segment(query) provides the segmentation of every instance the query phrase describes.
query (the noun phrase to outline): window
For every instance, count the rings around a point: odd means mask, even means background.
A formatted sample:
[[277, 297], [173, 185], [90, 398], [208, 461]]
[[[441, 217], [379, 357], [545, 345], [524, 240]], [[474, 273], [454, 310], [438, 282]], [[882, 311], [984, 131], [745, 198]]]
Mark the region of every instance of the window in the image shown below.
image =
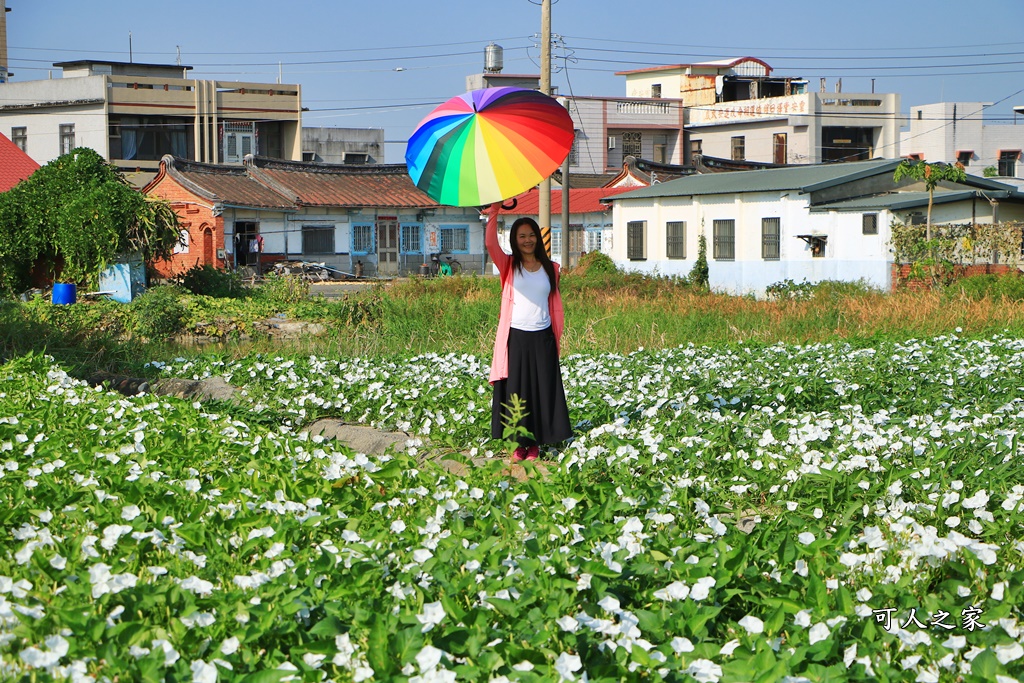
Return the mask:
[[369, 158], [369, 154], [365, 153], [355, 153], [345, 152], [344, 157], [344, 164], [349, 165], [367, 165]]
[[713, 259], [718, 260], [735, 260], [735, 221], [730, 219], [728, 220], [713, 220]]
[[915, 212], [908, 215], [910, 225], [926, 225], [927, 221], [927, 217], [925, 213]]
[[668, 163], [668, 156], [667, 152], [668, 146], [668, 136], [664, 134], [659, 134], [654, 136], [653, 141], [653, 151], [652, 160], [657, 163]]
[[916, 111], [916, 116], [917, 120], [923, 120], [923, 110], [919, 109], [917, 110]]
[[74, 124], [59, 124], [60, 148], [60, 153], [61, 155], [69, 153], [75, 148], [75, 128]]
[[972, 159], [974, 155], [973, 150], [959, 150], [957, 153], [957, 162], [965, 166], [969, 166]]
[[352, 248], [351, 250], [353, 254], [370, 254], [373, 250], [373, 244], [374, 226], [370, 224], [357, 224], [352, 226]]
[[624, 132], [622, 135], [623, 140], [622, 145], [622, 153], [624, 157], [631, 155], [638, 158], [642, 157], [642, 133], [637, 131], [632, 132]]
[[779, 217], [762, 218], [762, 259], [767, 260], [780, 260], [780, 225], [781, 221]]
[[569, 154], [569, 162], [570, 166], [579, 166], [579, 144], [581, 132], [580, 129], [574, 129], [574, 136], [571, 148]]
[[223, 124], [221, 130], [223, 138], [223, 162], [228, 163], [241, 163], [246, 155], [259, 153], [256, 146], [256, 137], [255, 122], [229, 122]]
[[603, 231], [600, 229], [588, 229], [586, 232], [586, 243], [585, 247], [587, 252], [600, 252], [602, 249], [602, 235]]
[[422, 253], [422, 226], [418, 224], [401, 225], [401, 251], [404, 253]]
[[745, 160], [745, 136], [736, 136], [731, 138], [731, 159], [740, 161]]
[[561, 255], [562, 245], [562, 233], [561, 228], [552, 228], [550, 232], [551, 242], [551, 255]]
[[11, 132], [11, 140], [22, 152], [27, 152], [27, 127], [12, 127]]
[[627, 223], [627, 258], [630, 260], [646, 260], [646, 221], [631, 221]]
[[174, 254], [188, 254], [190, 250], [190, 234], [188, 229], [180, 229], [179, 238], [172, 250]]
[[440, 230], [441, 240], [441, 252], [446, 253], [468, 253], [469, 249], [468, 242], [468, 226], [441, 226]]
[[871, 212], [871, 214], [862, 214], [862, 235], [878, 235], [878, 221], [877, 223], [878, 215]]
[[773, 162], [777, 164], [787, 164], [787, 133], [777, 133], [773, 135]]
[[651, 84], [651, 98], [662, 98], [662, 88], [661, 84]]
[[1016, 177], [1016, 162], [1020, 155], [1020, 150], [1001, 150], [998, 162], [998, 175], [1006, 177]]
[[686, 223], [682, 221], [666, 223], [666, 255], [668, 259], [686, 259], [685, 240], [685, 233]]
[[702, 139], [692, 140], [691, 138], [690, 145], [690, 162], [695, 164], [695, 157], [702, 155]]
[[302, 225], [302, 254], [335, 254], [335, 231], [334, 226]]

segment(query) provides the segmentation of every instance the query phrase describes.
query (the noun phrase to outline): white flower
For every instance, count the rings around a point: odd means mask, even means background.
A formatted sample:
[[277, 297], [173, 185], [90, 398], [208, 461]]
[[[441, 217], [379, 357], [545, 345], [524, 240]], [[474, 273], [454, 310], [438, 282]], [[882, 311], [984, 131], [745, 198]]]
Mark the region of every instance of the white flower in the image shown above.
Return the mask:
[[559, 673], [561, 680], [576, 681], [575, 672], [582, 668], [581, 658], [577, 655], [572, 655], [562, 652], [554, 663], [554, 669]]
[[208, 612], [192, 612], [194, 613], [178, 618], [187, 628], [191, 629], [196, 627], [203, 628], [210, 626], [216, 622], [216, 617], [212, 614]]
[[180, 658], [179, 654], [171, 644], [165, 640], [160, 639], [156, 639], [151, 642], [153, 649], [161, 648], [164, 653], [164, 667], [170, 667]]
[[673, 650], [678, 654], [694, 651], [694, 647], [691, 641], [684, 637], [674, 637], [670, 644]]
[[210, 582], [193, 576], [179, 582], [180, 587], [202, 597], [209, 597], [214, 589], [214, 585]]
[[436, 668], [445, 652], [428, 644], [424, 646], [422, 650], [415, 657], [421, 673], [426, 673]]
[[390, 526], [391, 532], [396, 534], [401, 533], [406, 529], [406, 525], [403, 520], [399, 519], [394, 521]]
[[653, 596], [661, 600], [665, 601], [684, 600], [690, 593], [690, 588], [681, 582], [675, 581], [664, 588], [654, 592]]
[[763, 632], [764, 628], [764, 624], [762, 620], [751, 615], [747, 615], [737, 623], [746, 630], [750, 634], [759, 634]]
[[303, 662], [308, 666], [315, 669], [320, 667], [327, 656], [326, 654], [308, 652], [303, 654]]
[[1015, 642], [1010, 644], [1004, 644], [996, 645], [993, 649], [997, 659], [1000, 663], [1005, 664], [1009, 662], [1014, 661], [1024, 656], [1024, 647], [1019, 643]]
[[989, 497], [985, 489], [982, 489], [973, 496], [962, 501], [961, 506], [966, 509], [977, 509], [979, 508], [984, 509], [989, 501]]
[[238, 638], [234, 636], [232, 636], [223, 641], [220, 647], [220, 652], [225, 655], [231, 655], [238, 651], [240, 646], [240, 642]]
[[140, 508], [136, 505], [129, 505], [122, 508], [121, 518], [125, 520], [129, 521], [133, 520], [141, 514]]
[[813, 625], [810, 629], [808, 637], [809, 637], [809, 643], [813, 645], [815, 643], [827, 639], [832, 634], [826, 624], [820, 622]]
[[620, 601], [612, 596], [606, 596], [598, 602], [598, 605], [608, 612], [615, 613], [620, 610]]
[[798, 535], [797, 539], [800, 543], [805, 545], [809, 545], [815, 541], [815, 537], [812, 533], [808, 532], [803, 532]]
[[739, 640], [733, 639], [728, 642], [722, 646], [720, 650], [720, 654], [724, 656], [730, 656], [733, 652], [740, 644]]
[[433, 553], [429, 550], [424, 548], [416, 549], [412, 554], [414, 562], [421, 564], [433, 557]]
[[794, 621], [795, 625], [805, 628], [810, 625], [810, 615], [813, 610], [808, 609], [797, 612], [794, 616]]
[[202, 660], [194, 660], [191, 664], [192, 679], [193, 683], [215, 683], [218, 679], [218, 673], [216, 665], [207, 663]]
[[416, 618], [423, 626], [421, 631], [425, 633], [432, 629], [444, 619], [445, 615], [444, 609], [441, 602], [436, 602], [423, 605], [423, 614], [418, 614]]
[[689, 674], [697, 681], [702, 682], [715, 683], [720, 680], [723, 672], [721, 667], [710, 660], [704, 659], [695, 659], [684, 672]]
[[716, 580], [712, 577], [702, 577], [695, 583], [690, 592], [690, 598], [695, 601], [701, 601], [707, 598], [710, 592], [710, 588], [715, 586]]
[[557, 620], [556, 624], [563, 630], [571, 633], [576, 632], [579, 626], [579, 622], [574, 618], [568, 615], [565, 615]]
[[961, 520], [958, 516], [949, 516], [945, 521], [946, 525], [951, 528], [955, 528], [959, 525]]

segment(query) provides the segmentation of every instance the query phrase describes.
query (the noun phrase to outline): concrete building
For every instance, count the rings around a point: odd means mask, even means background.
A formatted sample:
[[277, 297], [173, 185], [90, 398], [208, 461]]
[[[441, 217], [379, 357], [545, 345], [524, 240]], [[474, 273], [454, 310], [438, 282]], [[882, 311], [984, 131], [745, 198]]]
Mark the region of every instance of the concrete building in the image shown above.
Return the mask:
[[379, 128], [370, 129], [326, 127], [302, 127], [302, 160], [306, 162], [314, 162], [336, 164], [369, 164], [384, 163], [384, 130]]
[[181, 158], [210, 163], [241, 163], [246, 153], [298, 160], [302, 155], [300, 86], [190, 79], [188, 66], [81, 60], [55, 63], [63, 72], [62, 78], [0, 84], [0, 128], [38, 163], [44, 164], [76, 147], [90, 147], [124, 171], [156, 172], [162, 155], [171, 154]]
[[689, 163], [695, 155], [780, 164], [801, 164], [899, 157], [900, 100], [897, 94], [841, 93], [841, 81], [836, 82], [834, 93], [825, 92], [825, 80], [821, 81], [820, 92], [809, 92], [807, 80], [773, 77], [771, 66], [753, 56], [692, 64], [680, 64], [617, 72], [626, 77], [626, 93], [632, 97], [677, 98], [686, 108], [686, 126], [687, 149], [683, 159]]
[[986, 122], [985, 111], [992, 103], [970, 102], [942, 102], [910, 107], [909, 130], [901, 132], [901, 156], [934, 162], [962, 163], [971, 174], [982, 175], [988, 168], [990, 175], [1008, 178], [1024, 178], [1024, 165], [1020, 164], [1024, 141], [1024, 119], [1017, 125], [1016, 114], [1012, 122]]
[[[763, 294], [768, 285], [782, 281], [861, 280], [886, 291], [892, 284], [891, 224], [895, 221], [906, 224], [922, 221], [929, 199], [922, 183], [907, 181], [895, 184], [892, 177], [899, 160], [864, 161], [694, 175], [605, 198], [613, 204], [613, 236], [610, 255], [619, 266], [627, 270], [666, 275], [688, 275], [696, 262], [699, 235], [706, 236], [711, 288], [735, 294]], [[1024, 219], [1024, 195], [1013, 186], [970, 175], [964, 184], [943, 183], [935, 192], [932, 223], [986, 223]]]

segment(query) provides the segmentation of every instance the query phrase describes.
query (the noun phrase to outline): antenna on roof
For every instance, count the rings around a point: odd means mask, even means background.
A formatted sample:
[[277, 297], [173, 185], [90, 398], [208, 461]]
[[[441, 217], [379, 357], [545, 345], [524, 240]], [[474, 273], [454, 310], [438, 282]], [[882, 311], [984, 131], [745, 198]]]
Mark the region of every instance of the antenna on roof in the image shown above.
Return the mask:
[[177, 56], [177, 66], [181, 66], [181, 51], [180, 46], [176, 46]]
[[129, 32], [129, 63], [133, 63], [132, 35], [132, 33], [130, 30]]

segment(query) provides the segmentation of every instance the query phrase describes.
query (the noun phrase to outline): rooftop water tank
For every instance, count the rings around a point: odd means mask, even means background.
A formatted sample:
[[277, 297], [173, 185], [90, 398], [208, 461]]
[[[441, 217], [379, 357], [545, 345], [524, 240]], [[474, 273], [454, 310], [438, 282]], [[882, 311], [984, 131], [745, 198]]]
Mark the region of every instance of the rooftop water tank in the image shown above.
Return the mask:
[[492, 42], [485, 49], [485, 72], [490, 73], [498, 73], [502, 71], [503, 65], [503, 47]]

